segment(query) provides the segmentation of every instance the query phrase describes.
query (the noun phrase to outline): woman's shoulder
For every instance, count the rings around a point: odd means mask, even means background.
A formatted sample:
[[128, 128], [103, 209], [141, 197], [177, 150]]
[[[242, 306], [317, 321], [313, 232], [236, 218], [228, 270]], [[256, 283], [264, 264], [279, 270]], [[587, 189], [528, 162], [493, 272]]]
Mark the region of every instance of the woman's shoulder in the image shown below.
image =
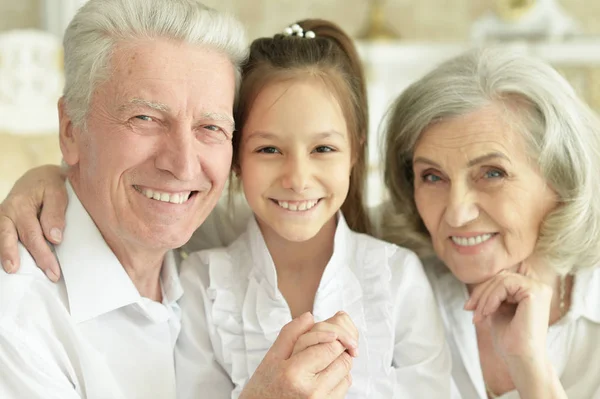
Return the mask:
[[[421, 263], [416, 253], [410, 249], [391, 243], [370, 235], [360, 233], [352, 232], [353, 243], [351, 247], [359, 258], [363, 258], [367, 260], [373, 260], [381, 264], [383, 263], [390, 265], [396, 265], [405, 264], [411, 267], [415, 266], [420, 267]], [[362, 256], [359, 255], [362, 251]]]

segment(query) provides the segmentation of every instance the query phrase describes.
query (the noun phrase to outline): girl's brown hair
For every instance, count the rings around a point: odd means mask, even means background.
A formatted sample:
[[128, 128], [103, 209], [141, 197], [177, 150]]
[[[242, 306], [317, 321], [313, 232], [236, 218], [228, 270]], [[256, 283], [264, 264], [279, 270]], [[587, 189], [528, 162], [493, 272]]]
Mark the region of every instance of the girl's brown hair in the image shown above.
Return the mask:
[[233, 139], [233, 164], [235, 169], [239, 164], [239, 150], [242, 131], [253, 103], [258, 94], [266, 85], [275, 81], [290, 80], [302, 75], [318, 78], [329, 88], [338, 101], [344, 115], [348, 127], [353, 155], [353, 166], [351, 172], [348, 195], [341, 209], [350, 228], [358, 232], [370, 233], [371, 228], [363, 197], [367, 167], [368, 107], [364, 74], [357, 51], [351, 39], [334, 23], [318, 19], [310, 19], [297, 22], [304, 32], [311, 31], [315, 33], [315, 38], [309, 38], [279, 34], [273, 37], [256, 39], [251, 44], [249, 57], [242, 70], [242, 81], [235, 118], [237, 131]]

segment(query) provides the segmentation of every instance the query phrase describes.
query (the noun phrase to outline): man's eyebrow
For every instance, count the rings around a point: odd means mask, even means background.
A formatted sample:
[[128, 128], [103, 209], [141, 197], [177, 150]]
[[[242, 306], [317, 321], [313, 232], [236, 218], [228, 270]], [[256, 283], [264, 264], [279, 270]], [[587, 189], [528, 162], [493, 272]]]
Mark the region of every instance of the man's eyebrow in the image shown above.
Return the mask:
[[150, 108], [158, 111], [165, 112], [169, 112], [170, 108], [166, 105], [162, 103], [147, 100], [139, 98], [131, 98], [128, 102], [124, 104], [119, 107], [119, 111], [123, 111], [128, 109], [134, 106], [141, 106]]
[[229, 115], [221, 113], [207, 112], [205, 112], [201, 114], [201, 118], [203, 119], [207, 119], [217, 121], [225, 122], [229, 124], [234, 131], [235, 127], [235, 123], [233, 118]]

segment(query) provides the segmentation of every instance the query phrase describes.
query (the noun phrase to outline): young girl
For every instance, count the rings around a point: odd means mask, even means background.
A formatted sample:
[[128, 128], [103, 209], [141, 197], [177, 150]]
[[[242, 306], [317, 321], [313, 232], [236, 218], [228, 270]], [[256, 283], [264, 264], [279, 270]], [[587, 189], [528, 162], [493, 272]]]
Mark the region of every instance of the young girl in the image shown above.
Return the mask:
[[[253, 213], [243, 234], [228, 247], [194, 253], [182, 263], [181, 276], [184, 288], [182, 331], [178, 344], [178, 364], [187, 364], [194, 359], [215, 359], [234, 383], [232, 397], [237, 397], [284, 325], [304, 312], [311, 311], [316, 321], [327, 320], [342, 310], [358, 330], [358, 343], [343, 342], [353, 355], [352, 383], [347, 397], [362, 398], [449, 398], [450, 363], [433, 295], [421, 265], [414, 253], [368, 236], [370, 225], [363, 201], [364, 180], [366, 171], [367, 107], [365, 84], [360, 62], [351, 40], [334, 24], [320, 20], [304, 20], [286, 29], [285, 33], [253, 41], [243, 74], [236, 123], [239, 130], [234, 139], [233, 171], [241, 182], [246, 199]], [[186, 396], [202, 395], [202, 381], [215, 384], [211, 374], [196, 366], [187, 376], [187, 368], [176, 370], [183, 380], [196, 382], [197, 393], [186, 385]], [[226, 382], [221, 389], [229, 393], [233, 387]], [[324, 329], [337, 328], [330, 319]]]
[[[433, 294], [419, 260], [413, 252], [368, 236], [370, 224], [363, 200], [368, 119], [365, 82], [361, 65], [351, 39], [334, 24], [320, 20], [305, 20], [286, 28], [284, 33], [254, 41], [244, 70], [236, 118], [238, 130], [234, 138], [233, 172], [242, 187], [253, 214], [243, 234], [228, 247], [193, 253], [181, 264], [181, 278], [185, 293], [181, 301], [182, 329], [177, 343], [176, 366], [179, 393], [183, 397], [237, 397], [284, 325], [309, 310], [317, 322], [313, 330], [333, 332], [353, 356], [352, 383], [347, 396], [354, 398], [447, 398], [450, 394], [450, 360]], [[206, 234], [199, 234], [204, 242], [223, 241]], [[211, 227], [209, 220], [198, 230], [206, 232]], [[299, 342], [295, 352], [312, 343]]]

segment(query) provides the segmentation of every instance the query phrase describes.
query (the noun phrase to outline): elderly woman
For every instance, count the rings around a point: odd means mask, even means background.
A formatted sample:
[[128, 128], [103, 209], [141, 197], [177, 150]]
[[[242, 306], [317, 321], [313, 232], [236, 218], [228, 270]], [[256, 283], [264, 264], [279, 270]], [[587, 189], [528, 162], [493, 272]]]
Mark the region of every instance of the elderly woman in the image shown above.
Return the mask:
[[[388, 240], [417, 251], [428, 265], [428, 273], [439, 303], [453, 357], [453, 375], [456, 398], [600, 398], [600, 278], [600, 271], [593, 267], [600, 262], [600, 181], [596, 174], [600, 169], [600, 126], [594, 114], [578, 99], [561, 75], [542, 62], [500, 50], [473, 51], [445, 63], [407, 89], [393, 105], [388, 118], [385, 180], [392, 200], [382, 209], [380, 232]], [[62, 225], [62, 180], [57, 170], [47, 167], [29, 172], [0, 212], [0, 256], [10, 256], [16, 241], [12, 219], [19, 227], [24, 244], [29, 246], [41, 266], [58, 267], [51, 253], [40, 244], [42, 233], [52, 241], [51, 227]], [[196, 236], [195, 248], [222, 245], [234, 239], [244, 221], [229, 221], [217, 212], [204, 225], [206, 234]], [[41, 216], [42, 228], [38, 225], [34, 210], [42, 200], [46, 203]], [[238, 219], [248, 217], [241, 212]]]
[[540, 61], [499, 49], [469, 52], [445, 63], [412, 85], [394, 102], [387, 121], [385, 180], [391, 198], [382, 218], [381, 234], [388, 240], [417, 251], [423, 258], [442, 313], [453, 358], [453, 376], [458, 398], [600, 398], [600, 270], [595, 267], [600, 261], [600, 126], [597, 118], [556, 71]]

